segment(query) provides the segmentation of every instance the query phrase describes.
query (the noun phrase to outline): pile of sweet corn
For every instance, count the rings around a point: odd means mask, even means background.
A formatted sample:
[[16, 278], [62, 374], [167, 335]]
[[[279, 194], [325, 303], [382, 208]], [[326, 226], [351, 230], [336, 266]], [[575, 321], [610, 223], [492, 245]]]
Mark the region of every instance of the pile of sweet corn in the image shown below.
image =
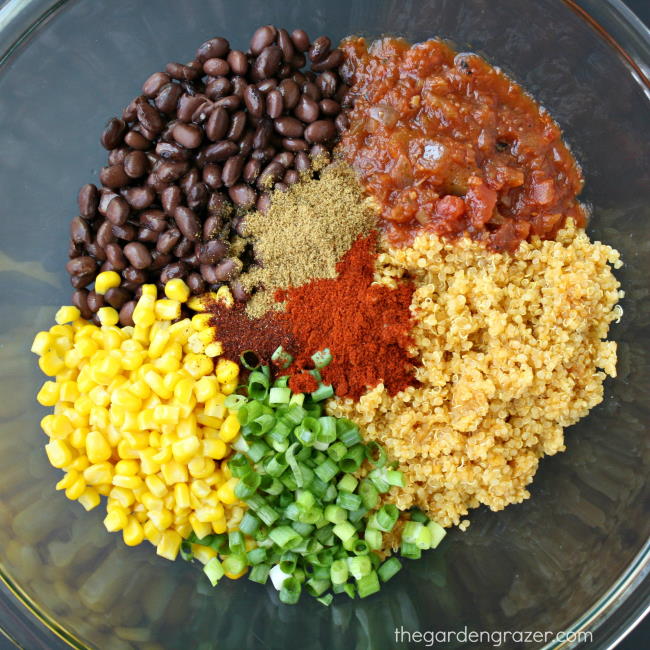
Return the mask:
[[[146, 539], [156, 546], [158, 555], [175, 560], [182, 542], [193, 530], [198, 537], [237, 529], [246, 506], [233, 494], [237, 479], [232, 477], [225, 462], [239, 433], [239, 419], [224, 406], [225, 398], [237, 388], [239, 365], [220, 356], [222, 349], [206, 313], [179, 320], [182, 302], [199, 309], [202, 300], [189, 297], [189, 289], [181, 279], [173, 279], [165, 287], [166, 298], [158, 299], [155, 285], [145, 285], [133, 314], [134, 327], [117, 327], [118, 314], [111, 306], [100, 309], [101, 328], [81, 319], [78, 308], [68, 306], [58, 309], [55, 326], [36, 335], [31, 350], [38, 355], [41, 371], [55, 379], [44, 383], [37, 396], [38, 403], [55, 408], [41, 420], [41, 427], [50, 438], [45, 448], [51, 465], [66, 472], [56, 487], [89, 510], [99, 505], [101, 496], [107, 496], [104, 526], [111, 532], [121, 531], [126, 545], [137, 545]], [[99, 274], [94, 288], [99, 294], [120, 283], [118, 274], [111, 272]]]

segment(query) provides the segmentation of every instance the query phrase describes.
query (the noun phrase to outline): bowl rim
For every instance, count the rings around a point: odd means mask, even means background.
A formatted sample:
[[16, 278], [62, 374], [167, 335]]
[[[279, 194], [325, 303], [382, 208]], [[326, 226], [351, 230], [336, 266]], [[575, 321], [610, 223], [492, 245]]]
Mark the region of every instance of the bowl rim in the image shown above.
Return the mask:
[[[617, 579], [590, 608], [568, 626], [564, 633], [578, 640], [581, 633], [591, 633], [596, 646], [612, 649], [633, 630], [650, 611], [650, 537]], [[650, 30], [622, 0], [561, 0], [565, 5], [591, 26], [620, 56], [650, 101]], [[7, 0], [0, 8], [0, 73], [23, 43], [53, 16], [76, 0]], [[34, 629], [32, 616], [68, 646], [82, 650], [87, 647], [79, 638], [59, 624], [48, 614], [42, 611], [29, 595], [9, 575], [0, 562], [0, 605], [4, 599], [3, 591], [11, 593], [22, 607], [12, 612], [23, 628], [22, 632], [31, 636], [38, 642], [46, 641], [45, 630]], [[584, 646], [579, 640], [551, 641], [541, 650], [558, 650]], [[0, 626], [0, 638], [4, 637], [19, 646], [12, 632]], [[628, 44], [625, 48], [620, 44], [623, 40]]]

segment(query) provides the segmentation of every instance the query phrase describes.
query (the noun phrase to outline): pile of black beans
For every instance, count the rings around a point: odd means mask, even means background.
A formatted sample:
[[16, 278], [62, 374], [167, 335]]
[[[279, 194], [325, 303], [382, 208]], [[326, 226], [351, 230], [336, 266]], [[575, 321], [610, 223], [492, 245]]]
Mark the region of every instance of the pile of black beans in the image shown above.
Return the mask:
[[[74, 290], [73, 301], [85, 318], [97, 320], [96, 311], [106, 304], [119, 310], [122, 325], [132, 324], [131, 315], [143, 283], [154, 283], [161, 287], [172, 278], [182, 277], [195, 295], [228, 284], [238, 302], [249, 298], [237, 278], [246, 265], [256, 262], [250, 251], [231, 252], [231, 239], [242, 232], [242, 217], [248, 209], [268, 210], [271, 190], [285, 190], [310, 169], [314, 160], [330, 155], [339, 133], [348, 126], [343, 109], [347, 87], [337, 74], [344, 55], [324, 35], [311, 42], [303, 29], [290, 32], [267, 25], [254, 31], [248, 52], [232, 49], [225, 38], [212, 38], [201, 45], [190, 63], [169, 63], [163, 72], [155, 72], [143, 83], [142, 92], [124, 110], [121, 118], [110, 118], [101, 136], [101, 144], [109, 151], [108, 164], [99, 172], [100, 188], [93, 184], [84, 185], [78, 195], [79, 215], [72, 220], [68, 270]], [[115, 270], [122, 275], [122, 285], [103, 296], [89, 289], [99, 271]]]

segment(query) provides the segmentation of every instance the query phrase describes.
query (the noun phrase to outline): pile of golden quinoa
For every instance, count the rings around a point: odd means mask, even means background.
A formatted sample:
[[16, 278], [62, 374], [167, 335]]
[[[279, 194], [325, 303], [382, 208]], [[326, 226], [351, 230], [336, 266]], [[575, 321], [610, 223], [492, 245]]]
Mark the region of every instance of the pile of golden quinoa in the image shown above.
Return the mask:
[[530, 497], [526, 487], [532, 480], [541, 457], [565, 450], [563, 429], [577, 421], [602, 400], [604, 377], [616, 375], [616, 343], [605, 340], [610, 323], [622, 315], [616, 301], [623, 295], [611, 269], [621, 267], [618, 251], [590, 239], [570, 221], [555, 241], [523, 242], [514, 254], [495, 254], [467, 238], [453, 243], [428, 234], [420, 235], [409, 248], [386, 248], [377, 259], [376, 281], [393, 286], [397, 278], [410, 278], [416, 286], [411, 306], [416, 323], [412, 333], [422, 365], [415, 371], [419, 385], [390, 397], [382, 384], [366, 393], [359, 401], [333, 400], [329, 408], [333, 415], [350, 417], [361, 426], [367, 438], [381, 441], [406, 475], [407, 488], [394, 490], [395, 503], [402, 509], [417, 505], [443, 526], [459, 525], [464, 529], [470, 522], [461, 518], [483, 503], [495, 511]]

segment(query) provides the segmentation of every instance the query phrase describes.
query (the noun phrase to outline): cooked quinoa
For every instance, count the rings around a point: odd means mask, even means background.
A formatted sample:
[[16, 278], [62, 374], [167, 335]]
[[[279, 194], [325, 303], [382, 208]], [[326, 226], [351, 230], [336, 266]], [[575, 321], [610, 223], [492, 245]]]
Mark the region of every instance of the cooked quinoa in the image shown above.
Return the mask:
[[381, 384], [368, 392], [358, 402], [333, 400], [328, 407], [333, 415], [350, 417], [360, 425], [367, 438], [381, 441], [406, 474], [407, 487], [392, 494], [401, 510], [417, 505], [444, 526], [469, 524], [461, 520], [471, 508], [484, 504], [496, 511], [530, 497], [527, 487], [536, 472], [540, 457], [565, 450], [563, 428], [575, 423], [603, 399], [603, 380], [616, 374], [616, 343], [605, 339], [610, 323], [622, 314], [617, 302], [622, 293], [611, 269], [621, 267], [618, 251], [590, 239], [570, 221], [555, 241], [523, 242], [514, 254], [495, 254], [467, 238], [453, 243], [431, 235], [420, 235], [410, 248], [389, 248], [378, 256], [376, 281], [391, 285], [398, 278], [410, 278], [417, 286], [410, 306], [416, 322], [412, 333], [422, 365], [415, 371], [419, 385], [390, 397]]

